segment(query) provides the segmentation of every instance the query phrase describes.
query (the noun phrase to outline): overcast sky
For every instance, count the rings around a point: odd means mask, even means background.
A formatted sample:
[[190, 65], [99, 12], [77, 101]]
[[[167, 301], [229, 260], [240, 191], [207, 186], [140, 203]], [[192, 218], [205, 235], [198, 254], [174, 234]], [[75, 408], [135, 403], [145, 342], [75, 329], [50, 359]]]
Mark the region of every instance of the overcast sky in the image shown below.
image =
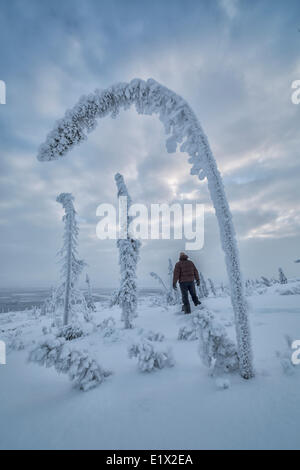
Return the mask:
[[[288, 277], [300, 276], [300, 265], [292, 262], [300, 256], [300, 107], [291, 103], [291, 83], [300, 77], [300, 1], [196, 0], [94, 0], [0, 0], [0, 78], [7, 84], [7, 105], [0, 105], [1, 194], [0, 198], [1, 262], [0, 287], [29, 287], [54, 285], [58, 279], [57, 251], [60, 247], [63, 227], [61, 207], [54, 201], [60, 192], [73, 192], [81, 228], [79, 252], [89, 265], [88, 270], [94, 287], [115, 287], [118, 282], [118, 254], [114, 242], [96, 239], [96, 207], [103, 202], [116, 203], [114, 174], [119, 171], [125, 176], [133, 201], [145, 204], [193, 200], [206, 205], [204, 249], [189, 254], [205, 275], [217, 280], [227, 280], [216, 221], [206, 183], [189, 174], [190, 168], [185, 154], [170, 155], [166, 152], [164, 131], [157, 117], [138, 116], [134, 110], [123, 112], [116, 120], [104, 119], [86, 142], [59, 161], [44, 163], [36, 161], [37, 150], [56, 121], [84, 94], [136, 77], [146, 79], [152, 77], [184, 97], [195, 111], [207, 135], [223, 177], [238, 236], [244, 277], [277, 276], [278, 267], [282, 266]], [[165, 277], [169, 257], [176, 261], [179, 250], [184, 249], [184, 241], [149, 241], [143, 245], [139, 270], [139, 286], [154, 286], [148, 272], [155, 271]]]

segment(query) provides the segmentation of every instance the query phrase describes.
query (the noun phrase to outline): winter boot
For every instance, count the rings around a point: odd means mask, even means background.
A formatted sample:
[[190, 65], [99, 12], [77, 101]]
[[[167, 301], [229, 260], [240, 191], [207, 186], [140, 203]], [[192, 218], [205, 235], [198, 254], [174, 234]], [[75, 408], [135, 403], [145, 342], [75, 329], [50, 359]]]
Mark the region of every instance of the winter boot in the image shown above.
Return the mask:
[[184, 313], [187, 314], [191, 314], [191, 310], [190, 306], [188, 306], [184, 305]]

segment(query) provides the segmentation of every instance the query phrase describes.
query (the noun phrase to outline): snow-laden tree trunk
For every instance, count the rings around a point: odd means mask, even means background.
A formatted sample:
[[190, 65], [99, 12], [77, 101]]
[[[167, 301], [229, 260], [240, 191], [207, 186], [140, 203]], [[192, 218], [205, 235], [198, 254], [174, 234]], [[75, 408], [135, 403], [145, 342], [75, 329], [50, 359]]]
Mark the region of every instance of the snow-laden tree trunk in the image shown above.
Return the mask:
[[130, 223], [133, 219], [129, 215], [129, 210], [132, 203], [122, 175], [118, 173], [115, 175], [115, 179], [118, 191], [118, 199], [122, 198], [122, 203], [119, 205], [122, 211], [121, 218], [123, 224], [120, 228], [120, 235], [124, 238], [119, 238], [117, 244], [119, 251], [120, 277], [120, 287], [118, 295], [118, 303], [122, 309], [122, 318], [125, 328], [129, 329], [133, 327], [133, 320], [137, 315], [137, 292], [136, 273], [137, 263], [139, 259], [139, 250], [141, 244], [139, 240], [134, 239], [130, 229]]
[[139, 114], [158, 114], [166, 129], [166, 133], [170, 135], [166, 143], [168, 152], [175, 152], [179, 143], [181, 152], [185, 152], [190, 156], [189, 161], [192, 165], [191, 173], [198, 176], [200, 180], [207, 178], [209, 190], [218, 221], [222, 246], [225, 254], [225, 261], [230, 284], [232, 305], [234, 310], [240, 368], [241, 375], [245, 378], [250, 378], [254, 375], [251, 345], [250, 331], [244, 285], [241, 272], [239, 255], [233, 223], [222, 180], [205, 134], [197, 118], [187, 102], [170, 90], [151, 79], [144, 81], [137, 78], [128, 83], [119, 83], [105, 90], [96, 92], [80, 99], [73, 109], [67, 111], [64, 118], [59, 121], [51, 133], [47, 136], [47, 140], [40, 148], [38, 156], [39, 161], [47, 161], [57, 159], [63, 156], [72, 148], [86, 139], [86, 133], [94, 130], [98, 119], [110, 114], [115, 117], [121, 108], [127, 109], [134, 103]]

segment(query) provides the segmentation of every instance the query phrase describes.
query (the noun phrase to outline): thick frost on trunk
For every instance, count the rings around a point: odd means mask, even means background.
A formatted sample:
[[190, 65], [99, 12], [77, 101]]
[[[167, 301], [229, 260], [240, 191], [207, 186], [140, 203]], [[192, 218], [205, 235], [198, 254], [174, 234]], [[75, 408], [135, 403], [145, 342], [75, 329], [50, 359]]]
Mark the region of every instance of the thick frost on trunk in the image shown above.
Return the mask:
[[179, 143], [181, 152], [185, 152], [190, 156], [189, 161], [192, 165], [191, 173], [198, 176], [200, 180], [207, 178], [210, 193], [218, 221], [222, 246], [224, 251], [226, 264], [231, 290], [231, 299], [235, 315], [236, 330], [241, 374], [244, 378], [251, 378], [254, 374], [252, 360], [251, 342], [246, 299], [244, 291], [244, 285], [241, 273], [239, 255], [232, 219], [221, 176], [205, 135], [197, 118], [187, 102], [170, 90], [151, 79], [147, 81], [136, 79], [128, 83], [119, 83], [105, 90], [96, 92], [80, 99], [73, 109], [68, 111], [63, 119], [58, 122], [53, 131], [49, 134], [45, 143], [40, 148], [38, 156], [39, 161], [55, 160], [66, 154], [69, 150], [86, 139], [86, 133], [91, 131], [96, 127], [97, 119], [109, 114], [114, 118], [121, 108], [126, 109], [135, 104], [138, 114], [158, 114], [166, 129], [166, 133], [170, 135], [166, 143], [168, 152], [175, 152]]
[[120, 278], [120, 289], [117, 298], [117, 302], [122, 309], [122, 320], [126, 329], [129, 329], [133, 327], [133, 320], [137, 315], [137, 293], [136, 272], [137, 264], [139, 257], [140, 241], [133, 238], [130, 232], [130, 226], [131, 218], [128, 213], [131, 203], [131, 199], [124, 181], [123, 176], [118, 173], [115, 175], [115, 179], [118, 191], [118, 198], [122, 197], [126, 199], [126, 214], [123, 214], [123, 220], [124, 226], [119, 228], [123, 234], [125, 234], [126, 238], [120, 238], [117, 243], [119, 250]]

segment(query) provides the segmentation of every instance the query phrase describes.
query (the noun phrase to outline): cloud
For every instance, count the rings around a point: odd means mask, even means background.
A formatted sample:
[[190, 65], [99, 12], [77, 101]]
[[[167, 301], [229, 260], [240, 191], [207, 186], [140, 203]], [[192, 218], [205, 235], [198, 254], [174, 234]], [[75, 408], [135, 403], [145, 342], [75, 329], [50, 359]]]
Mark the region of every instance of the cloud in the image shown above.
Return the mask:
[[235, 18], [238, 12], [238, 0], [219, 0], [220, 5], [225, 12], [227, 16], [231, 19]]
[[[37, 148], [54, 124], [82, 95], [119, 81], [153, 77], [184, 97], [193, 108], [205, 130], [223, 176], [240, 243], [243, 267], [247, 276], [271, 275], [279, 262], [290, 275], [296, 275], [298, 266], [288, 262], [297, 258], [296, 247], [299, 236], [299, 117], [300, 108], [290, 102], [290, 85], [299, 72], [298, 33], [293, 31], [298, 3], [291, 1], [288, 9], [278, 1], [268, 5], [255, 0], [249, 4], [235, 1], [201, 2], [195, 0], [165, 2], [107, 2], [67, 0], [47, 3], [31, 0], [25, 9], [22, 1], [7, 3], [0, 12], [0, 38], [3, 43], [2, 68], [7, 87], [7, 105], [0, 107], [1, 143], [1, 199], [0, 208], [1, 242], [0, 253], [3, 266], [2, 285], [56, 283], [58, 272], [55, 254], [61, 243], [62, 227], [60, 206], [54, 200], [61, 191], [73, 192], [81, 224], [79, 253], [90, 263], [89, 269], [95, 285], [116, 285], [118, 281], [118, 256], [114, 242], [101, 242], [95, 237], [96, 209], [101, 202], [117, 203], [114, 175], [117, 171], [124, 173], [133, 201], [146, 203], [196, 200], [206, 206], [205, 246], [201, 252], [191, 254], [206, 275], [219, 279], [226, 275], [217, 224], [206, 183], [189, 174], [190, 167], [184, 154], [169, 155], [166, 151], [164, 130], [157, 117], [139, 116], [134, 109], [124, 112], [114, 121], [109, 118], [102, 120], [86, 142], [59, 161], [43, 164], [36, 161]], [[148, 273], [155, 270], [165, 274], [167, 258], [177, 259], [177, 252], [184, 248], [184, 241], [148, 241], [143, 247], [139, 273], [141, 285], [151, 284]]]

